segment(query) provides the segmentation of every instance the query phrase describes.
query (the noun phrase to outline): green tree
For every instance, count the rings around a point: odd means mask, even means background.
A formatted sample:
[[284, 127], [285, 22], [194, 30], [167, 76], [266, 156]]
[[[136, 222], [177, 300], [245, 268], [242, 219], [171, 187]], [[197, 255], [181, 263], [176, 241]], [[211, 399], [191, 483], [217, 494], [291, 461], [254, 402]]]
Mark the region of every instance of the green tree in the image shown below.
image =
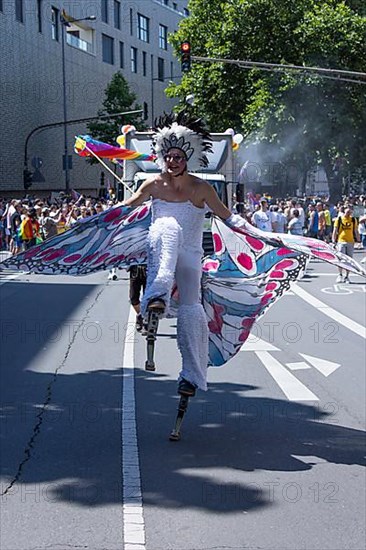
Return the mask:
[[[283, 153], [283, 162], [296, 163], [305, 176], [307, 170], [316, 163], [321, 163], [325, 168], [333, 197], [340, 196], [342, 171], [366, 172], [364, 131], [366, 119], [366, 90], [365, 85], [334, 81], [303, 72], [266, 72], [256, 69], [241, 69], [235, 65], [193, 62], [191, 72], [184, 75], [180, 85], [171, 85], [166, 93], [182, 99], [189, 93], [194, 93], [196, 112], [205, 117], [211, 131], [221, 131], [230, 126], [243, 133], [250, 141], [253, 137], [277, 146]], [[178, 53], [180, 41], [190, 39], [193, 55], [208, 57], [327, 67], [366, 72], [366, 20], [364, 3], [357, 0], [342, 1], [338, 0], [296, 0], [232, 0], [228, 1], [214, 0], [204, 3], [199, 0], [190, 0], [190, 17], [183, 20], [178, 31], [170, 40]]]
[[[128, 83], [121, 72], [116, 72], [107, 86], [105, 92], [105, 98], [103, 102], [103, 108], [98, 111], [98, 115], [110, 115], [131, 110], [138, 110], [142, 108], [136, 103], [136, 95], [130, 89]], [[145, 127], [142, 116], [138, 114], [132, 115], [124, 115], [123, 119], [119, 117], [113, 118], [105, 118], [101, 120], [89, 123], [87, 127], [90, 134], [96, 139], [111, 144], [115, 143], [117, 136], [121, 134], [121, 126], [125, 124], [130, 124], [142, 131]]]

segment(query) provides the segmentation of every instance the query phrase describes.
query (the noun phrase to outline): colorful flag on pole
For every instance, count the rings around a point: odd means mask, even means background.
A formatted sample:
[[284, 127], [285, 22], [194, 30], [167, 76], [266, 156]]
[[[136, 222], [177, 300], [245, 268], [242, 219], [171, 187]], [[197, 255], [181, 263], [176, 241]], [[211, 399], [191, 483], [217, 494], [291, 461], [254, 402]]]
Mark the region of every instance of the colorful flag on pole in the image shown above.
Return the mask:
[[126, 160], [149, 161], [154, 161], [156, 157], [155, 155], [151, 155], [145, 154], [115, 146], [110, 145], [94, 139], [87, 135], [77, 136], [76, 135], [74, 149], [79, 156], [86, 157], [92, 157], [93, 154], [101, 158], [106, 158], [112, 160]]

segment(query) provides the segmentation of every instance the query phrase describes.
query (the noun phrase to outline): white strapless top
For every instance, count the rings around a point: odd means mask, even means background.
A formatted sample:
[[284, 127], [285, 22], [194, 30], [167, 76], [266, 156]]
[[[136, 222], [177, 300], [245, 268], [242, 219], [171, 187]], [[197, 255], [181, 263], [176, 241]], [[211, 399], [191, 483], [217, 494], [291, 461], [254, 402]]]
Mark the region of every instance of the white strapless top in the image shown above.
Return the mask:
[[183, 246], [187, 248], [202, 249], [202, 238], [205, 213], [209, 211], [207, 208], [200, 208], [194, 205], [191, 201], [177, 202], [172, 202], [159, 199], [152, 199], [152, 221], [153, 223], [158, 219], [166, 217], [172, 217], [177, 221], [182, 230], [183, 242]]

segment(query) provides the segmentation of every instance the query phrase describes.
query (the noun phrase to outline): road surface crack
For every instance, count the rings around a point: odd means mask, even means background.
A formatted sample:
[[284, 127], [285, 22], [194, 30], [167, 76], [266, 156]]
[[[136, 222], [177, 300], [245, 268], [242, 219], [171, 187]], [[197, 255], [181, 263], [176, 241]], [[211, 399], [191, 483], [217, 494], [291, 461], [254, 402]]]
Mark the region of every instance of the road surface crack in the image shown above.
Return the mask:
[[40, 433], [45, 413], [51, 401], [53, 388], [60, 371], [65, 365], [77, 336], [89, 315], [90, 311], [94, 308], [105, 288], [104, 286], [96, 295], [91, 305], [87, 309], [83, 317], [73, 333], [62, 360], [60, 364], [56, 368], [51, 379], [46, 388], [46, 397], [36, 417], [35, 425], [34, 425], [31, 436], [25, 447], [23, 460], [19, 463], [17, 471], [12, 480], [1, 494], [1, 496], [7, 495], [14, 485], [20, 480], [24, 467], [31, 457], [35, 442]]

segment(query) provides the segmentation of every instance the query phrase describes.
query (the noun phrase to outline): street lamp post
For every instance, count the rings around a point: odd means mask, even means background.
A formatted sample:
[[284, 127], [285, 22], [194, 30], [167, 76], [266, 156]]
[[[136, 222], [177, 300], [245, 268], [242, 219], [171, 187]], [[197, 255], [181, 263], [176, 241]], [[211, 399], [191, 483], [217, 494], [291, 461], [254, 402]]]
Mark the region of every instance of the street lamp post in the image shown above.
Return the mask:
[[[65, 181], [65, 191], [67, 195], [70, 190], [70, 182], [69, 165], [68, 152], [67, 129], [67, 104], [66, 81], [66, 71], [65, 48], [65, 41], [66, 27], [71, 25], [65, 17], [64, 12], [61, 12], [60, 15], [61, 30], [62, 60], [62, 73], [63, 95], [63, 103], [64, 135], [64, 159]], [[71, 23], [81, 21], [93, 21], [97, 18], [94, 15], [83, 18], [77, 19], [72, 19]]]

